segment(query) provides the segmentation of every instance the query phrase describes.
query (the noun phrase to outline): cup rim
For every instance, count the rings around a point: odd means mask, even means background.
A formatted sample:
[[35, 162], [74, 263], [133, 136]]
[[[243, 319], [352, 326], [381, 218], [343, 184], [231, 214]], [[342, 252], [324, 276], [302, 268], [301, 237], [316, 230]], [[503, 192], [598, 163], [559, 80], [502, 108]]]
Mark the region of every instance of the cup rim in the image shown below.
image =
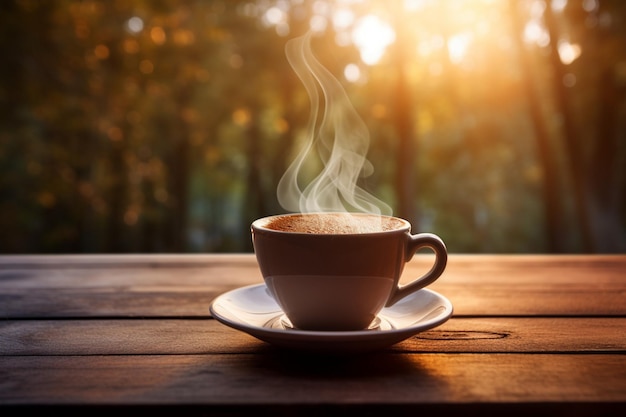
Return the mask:
[[[253, 221], [251, 225], [252, 232], [262, 232], [283, 235], [288, 235], [292, 236], [296, 235], [309, 236], [327, 236], [338, 237], [343, 236], [384, 235], [398, 233], [403, 233], [410, 230], [411, 226], [407, 220], [399, 217], [386, 215], [379, 215], [374, 213], [352, 212], [312, 212], [310, 213], [288, 213], [272, 215], [259, 218]], [[371, 232], [349, 233], [316, 233], [298, 232], [272, 229], [264, 226], [273, 219], [281, 217], [291, 217], [307, 215], [319, 215], [321, 214], [348, 214], [358, 216], [377, 216], [384, 218], [394, 219], [400, 221], [403, 225], [397, 228], [389, 230]]]

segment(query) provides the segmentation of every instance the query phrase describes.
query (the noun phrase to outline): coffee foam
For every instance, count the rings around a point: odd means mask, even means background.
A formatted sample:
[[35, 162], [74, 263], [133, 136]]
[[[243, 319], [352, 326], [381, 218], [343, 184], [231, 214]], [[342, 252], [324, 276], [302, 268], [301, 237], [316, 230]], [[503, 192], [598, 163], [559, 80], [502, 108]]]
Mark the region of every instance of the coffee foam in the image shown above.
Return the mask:
[[404, 224], [400, 220], [372, 215], [352, 215], [348, 213], [325, 213], [321, 214], [312, 214], [285, 216], [279, 216], [274, 218], [264, 226], [270, 229], [297, 233], [320, 234], [344, 234], [367, 233], [373, 233], [398, 229]]

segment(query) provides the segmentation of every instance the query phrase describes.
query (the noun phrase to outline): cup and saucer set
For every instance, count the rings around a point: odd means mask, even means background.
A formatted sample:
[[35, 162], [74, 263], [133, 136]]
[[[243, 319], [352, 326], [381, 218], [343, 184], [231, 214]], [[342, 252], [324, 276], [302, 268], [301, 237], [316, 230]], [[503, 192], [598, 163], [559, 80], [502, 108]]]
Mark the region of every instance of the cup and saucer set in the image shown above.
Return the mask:
[[211, 303], [210, 310], [212, 317], [224, 324], [278, 347], [292, 349], [325, 352], [353, 352], [377, 350], [393, 345], [419, 333], [441, 325], [449, 319], [453, 311], [453, 306], [447, 298], [429, 289], [422, 289], [403, 298], [394, 305], [382, 309], [368, 328], [361, 330], [337, 331], [301, 330], [294, 327], [274, 298], [265, 284], [260, 284], [235, 289], [219, 296]]
[[[447, 251], [443, 242], [438, 236], [428, 233], [410, 234], [410, 224], [406, 220], [391, 216], [355, 215], [346, 220], [345, 214], [324, 213], [271, 216], [254, 221], [251, 228], [255, 255], [265, 283], [235, 289], [218, 296], [210, 305], [211, 316], [222, 323], [279, 347], [312, 351], [343, 352], [376, 350], [390, 346], [421, 332], [441, 325], [451, 317], [454, 307], [445, 297], [425, 287], [438, 279], [446, 267]], [[421, 247], [434, 251], [435, 261], [429, 272], [405, 285], [399, 283], [404, 266]], [[377, 225], [376, 230], [367, 232], [329, 233], [329, 228], [344, 227], [347, 221], [362, 225], [370, 223]]]

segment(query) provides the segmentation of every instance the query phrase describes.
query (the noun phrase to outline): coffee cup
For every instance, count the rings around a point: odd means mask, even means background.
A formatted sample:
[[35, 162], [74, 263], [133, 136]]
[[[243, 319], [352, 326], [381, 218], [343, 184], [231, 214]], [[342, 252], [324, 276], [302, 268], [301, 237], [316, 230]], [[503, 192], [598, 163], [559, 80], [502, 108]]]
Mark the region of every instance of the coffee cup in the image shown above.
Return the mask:
[[[346, 331], [367, 329], [384, 306], [391, 306], [408, 295], [432, 283], [440, 277], [446, 267], [447, 253], [445, 245], [439, 237], [431, 233], [411, 234], [409, 221], [396, 217], [349, 213], [310, 213], [306, 214], [289, 214], [266, 217], [253, 221], [251, 228], [254, 251], [267, 288], [294, 327], [303, 330], [330, 331]], [[420, 248], [430, 248], [435, 254], [434, 264], [429, 272], [405, 285], [399, 283], [404, 266]]]

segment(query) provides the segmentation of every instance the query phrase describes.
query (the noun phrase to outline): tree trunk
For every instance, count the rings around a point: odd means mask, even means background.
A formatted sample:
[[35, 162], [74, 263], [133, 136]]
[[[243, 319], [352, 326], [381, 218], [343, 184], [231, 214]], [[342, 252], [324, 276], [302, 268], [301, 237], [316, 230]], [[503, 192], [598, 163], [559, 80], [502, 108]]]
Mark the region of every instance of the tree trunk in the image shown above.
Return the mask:
[[524, 20], [519, 12], [517, 0], [510, 0], [509, 4], [512, 23], [514, 29], [513, 38], [517, 48], [523, 76], [523, 86], [526, 93], [530, 114], [535, 132], [537, 155], [543, 174], [542, 195], [545, 223], [545, 232], [549, 252], [564, 252], [566, 248], [563, 239], [565, 234], [560, 221], [564, 218], [564, 213], [560, 198], [561, 194], [559, 183], [558, 167], [550, 141], [550, 137], [541, 107], [541, 99], [533, 82], [531, 57], [529, 51], [525, 48], [522, 38], [524, 26]]
[[[264, 189], [262, 181], [262, 154], [261, 143], [262, 139], [259, 124], [259, 110], [256, 106], [251, 109], [251, 118], [246, 130], [247, 150], [246, 158], [248, 163], [248, 170], [247, 174], [242, 219], [242, 224], [247, 226], [251, 224], [257, 217], [261, 217], [267, 214], [264, 198]], [[251, 252], [252, 248], [248, 227], [242, 229], [242, 240], [245, 244], [244, 250]]]
[[173, 197], [173, 208], [170, 214], [171, 240], [170, 244], [172, 251], [177, 252], [185, 251], [188, 222], [188, 191], [190, 178], [189, 177], [189, 142], [187, 128], [182, 128], [177, 135], [171, 162], [171, 186], [170, 190]]
[[617, 85], [615, 75], [612, 68], [604, 71], [600, 79], [600, 106], [598, 119], [596, 146], [592, 155], [591, 168], [589, 175], [593, 193], [590, 200], [590, 208], [594, 226], [593, 231], [597, 249], [602, 252], [625, 251], [626, 245], [623, 221], [620, 217], [622, 212], [624, 198], [623, 189], [620, 185], [619, 158], [619, 137], [618, 128], [619, 118], [617, 113], [620, 108], [620, 99], [623, 99], [624, 91]]
[[124, 176], [125, 170], [123, 159], [123, 141], [112, 143], [109, 156], [110, 168], [110, 185], [107, 195], [107, 204], [108, 208], [107, 219], [105, 244], [106, 252], [121, 252], [125, 249], [122, 244], [122, 235], [125, 229], [123, 220], [124, 214], [124, 209], [123, 205], [126, 200], [126, 185]]
[[419, 218], [415, 195], [417, 191], [415, 178], [416, 174], [416, 148], [415, 127], [412, 115], [415, 111], [411, 93], [411, 89], [406, 76], [407, 64], [406, 55], [410, 49], [410, 37], [406, 15], [400, 10], [396, 10], [396, 40], [392, 47], [393, 59], [396, 72], [394, 120], [397, 137], [395, 188], [397, 196], [396, 209], [396, 215], [409, 221], [412, 225], [414, 230], [419, 230]]
[[592, 231], [592, 226], [589, 207], [590, 194], [588, 176], [587, 178], [588, 167], [580, 149], [580, 141], [569, 104], [570, 102], [569, 92], [563, 81], [567, 71], [559, 56], [558, 49], [559, 35], [554, 15], [552, 11], [551, 1], [548, 1], [545, 10], [545, 23], [550, 37], [549, 56], [554, 75], [553, 80], [553, 87], [556, 97], [556, 106], [562, 119], [564, 147], [566, 151], [568, 172], [572, 183], [577, 220], [581, 235], [582, 243], [582, 249], [586, 252], [594, 252], [596, 248]]

